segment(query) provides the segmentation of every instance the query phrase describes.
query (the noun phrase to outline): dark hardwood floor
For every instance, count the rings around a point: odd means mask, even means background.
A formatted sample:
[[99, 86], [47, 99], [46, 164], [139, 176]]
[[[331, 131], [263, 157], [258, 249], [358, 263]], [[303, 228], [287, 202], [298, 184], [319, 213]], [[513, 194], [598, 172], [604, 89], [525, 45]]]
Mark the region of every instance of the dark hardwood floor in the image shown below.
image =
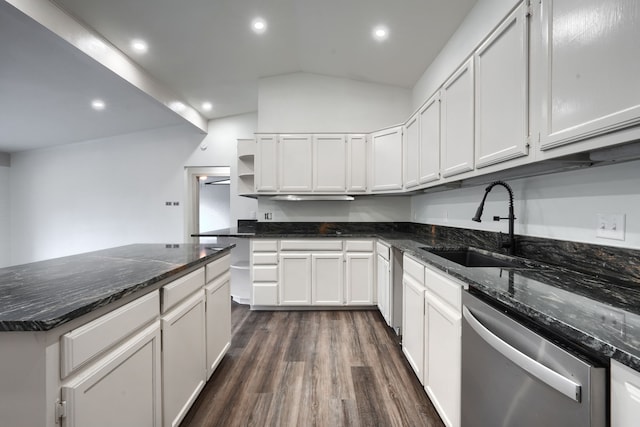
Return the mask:
[[232, 315], [232, 343], [229, 351], [182, 423], [180, 427], [224, 426], [442, 426], [442, 422], [402, 354], [396, 338], [377, 311], [337, 311], [251, 312], [244, 306], [233, 304]]

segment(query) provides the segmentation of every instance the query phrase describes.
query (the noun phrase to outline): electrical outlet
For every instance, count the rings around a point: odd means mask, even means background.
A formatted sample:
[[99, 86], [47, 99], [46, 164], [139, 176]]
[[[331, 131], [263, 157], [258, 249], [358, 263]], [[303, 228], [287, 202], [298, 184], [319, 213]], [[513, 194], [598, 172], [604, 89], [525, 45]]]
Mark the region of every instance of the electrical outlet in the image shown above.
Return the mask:
[[625, 317], [625, 313], [620, 311], [614, 310], [609, 308], [605, 311], [602, 311], [599, 316], [602, 325], [605, 329], [613, 331], [617, 335], [623, 339], [625, 335], [625, 328], [626, 324]]
[[596, 236], [600, 238], [618, 240], [625, 240], [625, 214], [597, 214], [597, 221]]
[[272, 220], [272, 214], [271, 212], [267, 212], [265, 213], [264, 214], [264, 219], [267, 220]]

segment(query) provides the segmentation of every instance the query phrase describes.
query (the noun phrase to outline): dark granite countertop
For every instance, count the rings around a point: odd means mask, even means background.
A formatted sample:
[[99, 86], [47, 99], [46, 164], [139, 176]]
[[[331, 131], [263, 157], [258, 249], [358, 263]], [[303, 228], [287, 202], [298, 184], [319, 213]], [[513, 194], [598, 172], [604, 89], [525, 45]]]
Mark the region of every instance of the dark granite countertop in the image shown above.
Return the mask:
[[130, 245], [4, 268], [0, 268], [0, 331], [43, 331], [52, 329], [69, 321], [187, 270], [207, 263], [229, 252], [234, 245], [219, 247], [196, 244], [135, 244]]
[[[577, 248], [581, 255], [563, 253], [571, 242], [558, 242], [554, 251], [555, 242], [533, 242], [529, 239], [522, 238], [523, 250], [527, 250], [527, 259], [535, 259], [531, 269], [506, 269], [495, 267], [467, 268], [419, 248], [426, 246], [443, 249], [451, 249], [469, 246], [484, 248], [495, 245], [494, 238], [485, 234], [472, 234], [467, 230], [430, 237], [427, 232], [409, 232], [405, 229], [377, 229], [370, 227], [355, 228], [295, 226], [288, 230], [277, 227], [252, 233], [244, 233], [237, 237], [274, 238], [335, 238], [368, 237], [380, 238], [407, 254], [454, 277], [467, 285], [470, 292], [481, 296], [561, 345], [579, 350], [605, 364], [612, 358], [640, 372], [640, 284], [635, 276], [637, 257], [617, 254], [615, 249], [599, 247], [593, 249]], [[633, 270], [621, 272], [622, 280], [612, 279], [613, 271], [623, 265], [629, 264]], [[210, 232], [210, 236], [225, 236], [224, 229]], [[546, 258], [536, 261], [537, 256]], [[616, 265], [615, 256], [620, 259]]]

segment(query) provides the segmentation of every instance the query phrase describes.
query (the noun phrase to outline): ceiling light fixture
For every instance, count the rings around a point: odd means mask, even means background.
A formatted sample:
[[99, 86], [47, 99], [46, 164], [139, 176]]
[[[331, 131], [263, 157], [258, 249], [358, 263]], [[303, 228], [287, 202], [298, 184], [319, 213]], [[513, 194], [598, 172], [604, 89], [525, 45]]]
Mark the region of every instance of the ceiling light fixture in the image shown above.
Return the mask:
[[95, 110], [100, 111], [105, 109], [106, 105], [104, 101], [100, 99], [95, 99], [91, 101], [91, 107]]
[[139, 39], [135, 39], [131, 41], [131, 47], [135, 52], [140, 53], [145, 53], [148, 51], [148, 47], [147, 43], [143, 40]]
[[383, 41], [387, 39], [389, 35], [389, 31], [385, 26], [379, 25], [374, 28], [372, 34], [374, 38], [378, 41]]
[[263, 18], [257, 17], [255, 18], [254, 18], [251, 24], [251, 27], [254, 32], [258, 34], [261, 34], [265, 32], [267, 28], [267, 24], [265, 20]]
[[213, 106], [211, 102], [203, 102], [201, 106], [202, 110], [207, 112], [212, 110]]

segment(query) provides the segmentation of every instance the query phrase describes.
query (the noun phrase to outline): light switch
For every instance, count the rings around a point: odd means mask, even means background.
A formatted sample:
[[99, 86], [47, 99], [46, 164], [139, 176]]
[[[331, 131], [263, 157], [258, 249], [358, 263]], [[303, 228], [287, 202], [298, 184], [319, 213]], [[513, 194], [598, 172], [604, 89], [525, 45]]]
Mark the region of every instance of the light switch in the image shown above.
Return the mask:
[[625, 240], [625, 214], [597, 214], [597, 221], [596, 236], [604, 239], [621, 240]]

